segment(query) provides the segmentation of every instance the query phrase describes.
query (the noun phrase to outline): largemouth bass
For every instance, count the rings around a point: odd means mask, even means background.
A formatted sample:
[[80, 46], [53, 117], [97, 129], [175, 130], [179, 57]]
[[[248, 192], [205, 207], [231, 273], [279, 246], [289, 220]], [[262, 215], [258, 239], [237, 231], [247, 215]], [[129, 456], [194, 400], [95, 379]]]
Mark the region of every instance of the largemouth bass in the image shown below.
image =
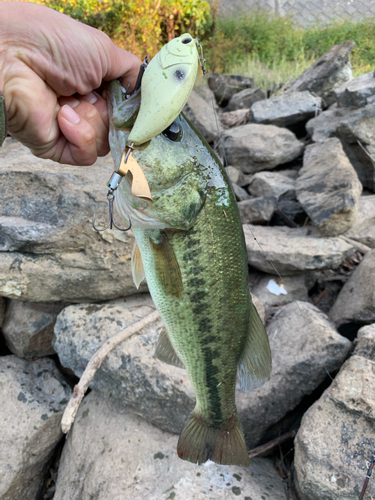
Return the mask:
[[[217, 157], [206, 142], [182, 114], [162, 133], [136, 148], [132, 153], [147, 179], [153, 201], [131, 195], [131, 173], [127, 174], [116, 192], [116, 208], [127, 222], [131, 219], [136, 242], [132, 258], [133, 276], [137, 287], [145, 275], [154, 302], [166, 326], [166, 330], [159, 338], [155, 356], [165, 362], [186, 368], [191, 379], [196, 393], [196, 407], [189, 417], [179, 439], [177, 450], [180, 458], [200, 464], [210, 459], [220, 464], [249, 465], [249, 458], [235, 403], [236, 376], [238, 371], [241, 389], [247, 392], [259, 386], [269, 378], [271, 367], [271, 357], [267, 334], [251, 299], [248, 286], [248, 263], [244, 237], [236, 200], [225, 171]], [[109, 84], [110, 143], [115, 165], [118, 166], [141, 100], [139, 93], [126, 102], [117, 80]]]

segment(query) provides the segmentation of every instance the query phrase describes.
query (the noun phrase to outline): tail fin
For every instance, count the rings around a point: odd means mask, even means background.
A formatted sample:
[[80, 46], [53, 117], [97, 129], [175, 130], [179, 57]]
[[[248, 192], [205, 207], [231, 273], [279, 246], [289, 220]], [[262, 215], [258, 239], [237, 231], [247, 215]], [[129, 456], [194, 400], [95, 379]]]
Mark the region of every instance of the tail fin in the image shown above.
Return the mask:
[[248, 466], [250, 462], [244, 438], [244, 435], [237, 414], [234, 415], [220, 428], [209, 427], [195, 409], [189, 416], [178, 442], [177, 451], [180, 458], [194, 463], [201, 464], [205, 462], [209, 459], [219, 464], [226, 465], [237, 465]]

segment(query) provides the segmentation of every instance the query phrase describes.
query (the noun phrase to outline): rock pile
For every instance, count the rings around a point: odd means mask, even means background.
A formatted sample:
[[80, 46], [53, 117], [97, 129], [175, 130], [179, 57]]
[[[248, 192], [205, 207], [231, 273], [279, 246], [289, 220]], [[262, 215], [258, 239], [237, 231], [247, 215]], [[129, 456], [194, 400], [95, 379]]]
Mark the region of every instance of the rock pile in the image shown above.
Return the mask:
[[[154, 307], [146, 286], [137, 291], [132, 282], [130, 263], [133, 240], [131, 233], [110, 232], [96, 233], [91, 226], [92, 214], [106, 213], [105, 184], [113, 166], [108, 156], [91, 167], [78, 169], [34, 158], [23, 146], [9, 138], [0, 152], [0, 392], [1, 396], [0, 500], [79, 500], [88, 497], [106, 500], [226, 499], [230, 498], [287, 500], [286, 487], [293, 482], [302, 500], [356, 500], [365, 478], [366, 459], [370, 458], [374, 449], [375, 231], [375, 83], [372, 73], [353, 80], [348, 56], [354, 45], [350, 41], [331, 49], [282, 94], [267, 99], [264, 91], [254, 88], [254, 80], [240, 76], [210, 75], [207, 87], [196, 88], [184, 111], [201, 134], [214, 145], [227, 162], [226, 170], [234, 189], [244, 227], [250, 270], [250, 285], [256, 306], [265, 319], [273, 357], [271, 380], [248, 395], [237, 390], [237, 405], [249, 450], [263, 444], [285, 432], [300, 427], [295, 440], [294, 476], [285, 484], [270, 458], [254, 458], [249, 468], [208, 464], [200, 467], [178, 460], [175, 450], [178, 436], [196, 399], [186, 370], [165, 364], [153, 357], [158, 337], [164, 326], [159, 319], [113, 349], [96, 373], [63, 448], [57, 477], [48, 474], [61, 438], [60, 420], [73, 386], [94, 353], [107, 339], [148, 315]], [[375, 487], [370, 483], [368, 496], [375, 495]]]

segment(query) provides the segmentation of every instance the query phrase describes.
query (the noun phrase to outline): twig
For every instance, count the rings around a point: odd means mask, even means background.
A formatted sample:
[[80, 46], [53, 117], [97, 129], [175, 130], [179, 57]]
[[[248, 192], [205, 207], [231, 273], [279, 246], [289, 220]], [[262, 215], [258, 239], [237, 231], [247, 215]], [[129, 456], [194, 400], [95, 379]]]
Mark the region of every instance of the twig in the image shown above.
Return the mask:
[[362, 143], [358, 140], [357, 141], [357, 142], [361, 148], [371, 160], [375, 163], [375, 160], [370, 154]]
[[360, 495], [359, 500], [363, 500], [368, 484], [375, 462], [375, 455], [373, 455], [372, 458], [370, 465], [368, 469], [368, 473], [367, 473], [363, 487]]
[[99, 368], [110, 351], [115, 347], [139, 331], [150, 323], [154, 322], [160, 317], [158, 311], [154, 311], [139, 321], [119, 332], [111, 338], [106, 341], [92, 357], [88, 363], [84, 371], [78, 384], [74, 387], [72, 396], [64, 412], [61, 423], [62, 432], [66, 434], [72, 426], [80, 404], [88, 388], [90, 383], [94, 377], [96, 372]]
[[290, 439], [294, 438], [297, 432], [296, 430], [292, 430], [288, 432], [271, 441], [252, 450], [250, 450], [249, 455], [250, 459], [260, 455], [278, 446], [287, 440]]

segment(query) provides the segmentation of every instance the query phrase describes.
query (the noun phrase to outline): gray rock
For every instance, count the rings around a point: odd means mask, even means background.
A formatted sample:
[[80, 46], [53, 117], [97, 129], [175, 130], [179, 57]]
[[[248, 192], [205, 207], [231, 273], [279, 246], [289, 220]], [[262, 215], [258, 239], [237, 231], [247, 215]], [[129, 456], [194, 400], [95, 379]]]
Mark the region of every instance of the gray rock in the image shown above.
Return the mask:
[[[279, 215], [281, 211], [283, 213], [282, 214], [286, 216], [293, 221], [297, 218], [301, 218], [304, 214], [306, 219], [307, 217], [303, 209], [298, 201], [292, 200], [287, 200], [281, 199], [283, 200], [279, 200], [278, 205]], [[284, 222], [285, 224], [285, 219]]]
[[210, 106], [215, 108], [215, 110], [218, 110], [219, 108], [216, 102], [215, 97], [213, 93], [209, 88], [207, 83], [205, 82], [204, 82], [200, 85], [198, 85], [194, 87], [194, 91], [201, 97], [205, 100], [206, 103], [210, 104]]
[[277, 205], [277, 201], [276, 197], [272, 196], [264, 196], [239, 202], [238, 205], [240, 212], [241, 220], [243, 224], [249, 223], [252, 224], [264, 224], [270, 221]]
[[198, 93], [192, 91], [186, 104], [183, 111], [187, 118], [209, 143], [210, 142], [214, 141], [221, 132], [222, 128], [220, 125], [219, 120], [216, 120], [215, 113], [211, 103], [202, 98]]
[[334, 90], [339, 107], [355, 107], [357, 108], [362, 107], [368, 104], [370, 98], [375, 97], [375, 84], [374, 71], [360, 76], [342, 85]]
[[357, 241], [371, 248], [375, 248], [375, 196], [362, 196], [359, 201], [356, 219], [354, 225], [343, 235]]
[[322, 143], [312, 144], [306, 148], [302, 168], [299, 172], [299, 176], [296, 182], [296, 192], [298, 200], [314, 224], [324, 236], [336, 236], [343, 233], [353, 226], [357, 213], [358, 204], [362, 190], [362, 186], [354, 169], [348, 159], [342, 147], [340, 140], [336, 138], [331, 138]]
[[351, 347], [351, 342], [338, 334], [324, 313], [314, 306], [305, 302], [293, 302], [282, 307], [273, 318], [267, 328], [272, 354], [272, 370], [270, 380], [261, 387], [248, 394], [238, 393], [237, 405], [245, 433], [247, 444], [251, 448], [257, 445], [270, 427], [276, 423], [299, 404], [303, 397], [311, 393], [326, 377], [328, 372], [338, 369], [346, 357]]
[[294, 134], [289, 130], [270, 125], [249, 124], [238, 127], [225, 131], [222, 137], [222, 142], [227, 160], [229, 164], [245, 173], [253, 173], [264, 170], [270, 170], [280, 165], [291, 161], [299, 156], [303, 150], [303, 144], [297, 140]]
[[254, 85], [253, 79], [245, 77], [238, 75], [231, 75], [219, 74], [211, 73], [208, 78], [208, 85], [212, 92], [214, 93], [216, 100], [220, 106], [225, 107], [233, 95], [245, 89], [252, 89]]
[[40, 359], [36, 361], [28, 361], [12, 356], [0, 357], [0, 392], [1, 396], [0, 423], [1, 442], [0, 447], [0, 499], [5, 500], [34, 500], [39, 497], [48, 468], [48, 464], [53, 454], [55, 447], [62, 437], [60, 422], [64, 408], [71, 395], [70, 389], [57, 369], [53, 361], [49, 359]]
[[224, 127], [228, 128], [237, 127], [246, 124], [249, 120], [250, 113], [250, 109], [238, 109], [240, 110], [224, 112], [220, 114], [220, 120]]
[[374, 291], [375, 273], [375, 250], [370, 251], [372, 252], [367, 253], [362, 261], [345, 284], [337, 298], [337, 299], [329, 313], [330, 318], [339, 325], [353, 322], [360, 323], [370, 323], [375, 322], [375, 295]]
[[319, 142], [324, 141], [328, 138], [335, 137], [337, 136], [337, 128], [343, 118], [350, 115], [353, 111], [352, 109], [342, 108], [337, 108], [337, 106], [332, 106], [332, 107], [324, 111], [316, 117], [309, 120], [306, 124], [306, 130], [311, 137], [314, 142]]
[[[353, 500], [359, 497], [367, 473], [366, 462], [373, 454], [375, 438], [375, 363], [360, 356], [352, 356], [344, 365], [331, 385], [320, 398], [305, 414], [295, 441], [295, 470], [299, 488], [308, 500]], [[375, 495], [375, 483], [370, 480], [365, 497], [369, 499]]]
[[252, 176], [253, 175], [248, 175], [244, 174], [239, 170], [231, 166], [227, 166], [229, 167], [225, 167], [225, 169], [231, 182], [234, 184], [236, 184], [241, 187], [247, 186], [251, 182]]
[[260, 279], [260, 281], [252, 288], [252, 292], [257, 296], [264, 306], [267, 311], [274, 307], [281, 306], [296, 300], [304, 301], [308, 301], [308, 291], [305, 283], [305, 279], [304, 275], [286, 276], [281, 280], [277, 277], [271, 275], [267, 275]]
[[252, 179], [248, 189], [251, 194], [256, 197], [265, 196], [273, 196], [278, 199], [295, 199], [295, 180], [288, 176], [283, 174], [283, 172], [270, 172], [264, 171], [262, 172], [257, 172]]
[[355, 340], [355, 347], [353, 355], [357, 355], [368, 359], [375, 362], [375, 323], [363, 327], [358, 330], [356, 339]]
[[[186, 371], [166, 364], [153, 358], [158, 337], [163, 325], [161, 319], [154, 324], [150, 325], [118, 346], [111, 352], [97, 372], [93, 381], [90, 385], [94, 390], [111, 397], [119, 407], [131, 409], [151, 423], [166, 431], [180, 433], [188, 415], [195, 405], [195, 395]], [[108, 338], [152, 312], [154, 308], [151, 298], [147, 295], [137, 295], [130, 297], [99, 305], [82, 304], [69, 306], [59, 314], [55, 327], [54, 347], [63, 366], [69, 368], [80, 377], [91, 357]]]
[[349, 56], [355, 45], [354, 41], [350, 40], [339, 45], [335, 45], [330, 49], [296, 79], [294, 83], [288, 88], [287, 92], [308, 91], [317, 95], [324, 99], [326, 106], [332, 105], [335, 101], [334, 89], [353, 78]]
[[247, 191], [243, 188], [233, 183], [232, 186], [234, 192], [237, 200], [238, 201], [240, 202], [245, 200], [249, 200], [251, 197]]
[[345, 258], [354, 253], [355, 249], [354, 245], [348, 243], [339, 237], [333, 238], [321, 238], [308, 235], [310, 230], [306, 228], [273, 227], [245, 225], [243, 227], [245, 235], [249, 264], [267, 273], [276, 274], [274, 267], [270, 264], [269, 259], [281, 275], [293, 275], [300, 272], [316, 270], [330, 269], [338, 267]]
[[28, 358], [37, 357], [55, 354], [52, 344], [53, 331], [57, 316], [66, 305], [61, 303], [36, 303], [15, 301], [10, 299], [8, 302], [5, 318], [2, 330], [8, 347], [15, 354], [20, 357]]
[[282, 127], [290, 126], [300, 122], [304, 122], [318, 114], [322, 108], [322, 99], [311, 94], [307, 91], [302, 92], [293, 92], [271, 97], [263, 102], [256, 102], [251, 107], [250, 121], [262, 124], [270, 124]]
[[3, 297], [0, 297], [0, 327], [1, 329], [4, 320], [5, 314], [5, 301]]
[[256, 89], [249, 88], [241, 91], [233, 95], [224, 111], [234, 111], [240, 109], [250, 109], [253, 104], [259, 101], [265, 100], [267, 97], [266, 93], [260, 88]]
[[56, 301], [79, 302], [84, 300], [97, 301], [131, 294], [137, 291], [132, 281], [130, 263], [132, 248], [134, 240], [131, 234], [117, 231], [100, 233], [95, 232], [92, 227], [92, 215], [96, 212], [98, 225], [108, 214], [108, 203], [106, 199], [106, 183], [113, 169], [112, 160], [108, 157], [99, 160], [90, 168], [78, 168], [36, 158], [23, 146], [11, 139], [7, 139], [0, 151], [0, 249], [2, 257], [0, 261], [0, 295], [18, 300], [44, 302]]
[[226, 500], [230, 498], [244, 498], [276, 500], [287, 500], [284, 485], [271, 460], [262, 458], [252, 459], [249, 467], [223, 466], [209, 462], [201, 467], [178, 459], [176, 451], [177, 436], [161, 431], [128, 411], [119, 412], [109, 401], [93, 392], [85, 398], [79, 410], [73, 430], [69, 435], [62, 455], [54, 500], [82, 500], [94, 495], [96, 500], [155, 500], [178, 499], [201, 500]]

